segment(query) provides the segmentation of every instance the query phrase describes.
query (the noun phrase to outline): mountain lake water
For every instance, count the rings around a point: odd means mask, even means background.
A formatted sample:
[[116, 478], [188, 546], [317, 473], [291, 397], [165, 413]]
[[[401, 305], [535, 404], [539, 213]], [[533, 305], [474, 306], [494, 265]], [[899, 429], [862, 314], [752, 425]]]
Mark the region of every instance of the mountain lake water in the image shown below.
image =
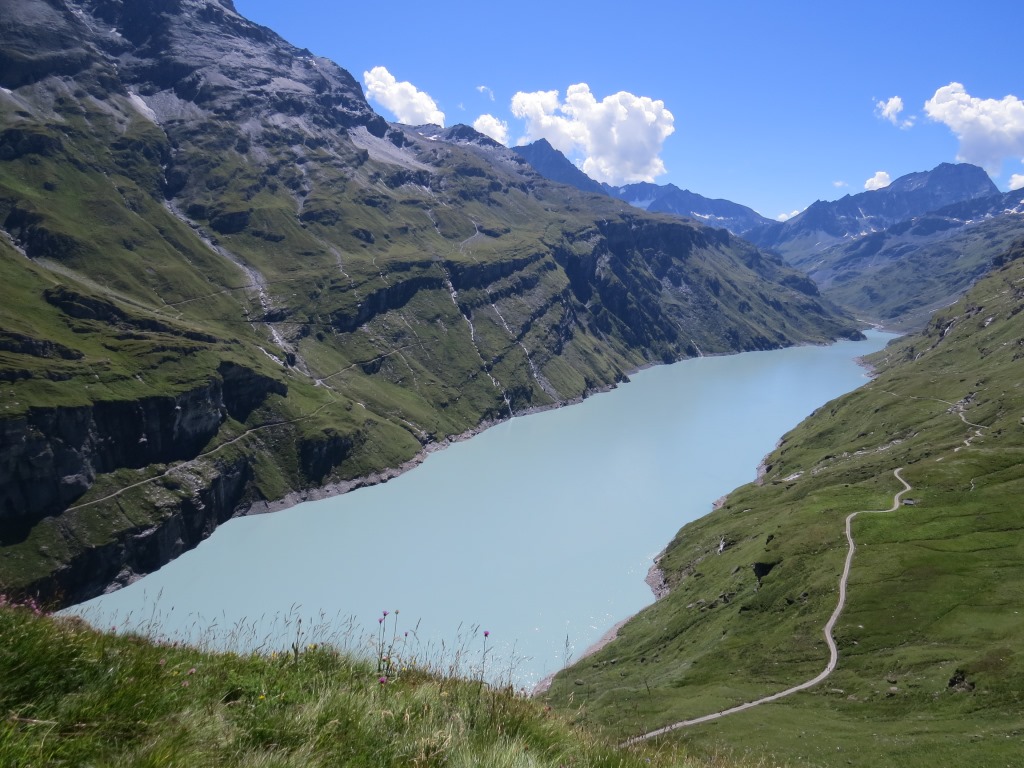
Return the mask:
[[615, 624], [654, 601], [645, 579], [653, 560], [684, 524], [709, 512], [715, 500], [756, 477], [756, 467], [783, 434], [824, 403], [867, 382], [867, 372], [855, 359], [882, 348], [893, 336], [871, 331], [866, 341], [699, 358], [640, 371], [626, 384], [571, 406], [514, 418], [429, 456], [421, 465], [386, 483], [272, 513], [231, 519], [193, 550], [128, 587], [68, 609], [96, 626], [220, 648], [268, 652], [324, 641], [375, 657], [381, 637], [396, 657], [527, 689], [583, 652]]

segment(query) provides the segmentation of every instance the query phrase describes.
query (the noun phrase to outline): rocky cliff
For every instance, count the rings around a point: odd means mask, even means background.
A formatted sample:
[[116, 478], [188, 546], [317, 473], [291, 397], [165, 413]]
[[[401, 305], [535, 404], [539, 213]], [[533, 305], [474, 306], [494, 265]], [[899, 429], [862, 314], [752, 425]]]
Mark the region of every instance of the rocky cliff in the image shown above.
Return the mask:
[[243, 418], [271, 392], [285, 396], [287, 388], [277, 380], [258, 375], [236, 364], [223, 363], [218, 376], [203, 386], [177, 394], [122, 401], [99, 401], [88, 406], [30, 408], [24, 415], [0, 421], [0, 542], [10, 544], [24, 538], [41, 519], [59, 514], [90, 489], [98, 474], [191, 460], [214, 438], [229, 415]]

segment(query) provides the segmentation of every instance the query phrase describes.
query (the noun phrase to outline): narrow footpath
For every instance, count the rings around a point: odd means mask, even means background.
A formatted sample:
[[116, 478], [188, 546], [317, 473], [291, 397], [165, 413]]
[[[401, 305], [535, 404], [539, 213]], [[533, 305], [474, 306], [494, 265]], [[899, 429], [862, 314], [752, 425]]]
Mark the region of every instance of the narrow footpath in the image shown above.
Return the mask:
[[830, 658], [824, 670], [815, 677], [807, 681], [766, 697], [727, 709], [692, 719], [680, 721], [629, 739], [621, 745], [625, 747], [660, 736], [675, 730], [711, 721], [764, 704], [775, 701], [812, 687], [826, 679], [836, 668], [838, 661], [838, 651], [833, 635], [833, 629], [840, 616], [845, 605], [848, 579], [856, 546], [852, 533], [852, 521], [860, 514], [871, 514], [893, 512], [899, 509], [903, 495], [913, 488], [900, 474], [902, 468], [896, 468], [893, 473], [897, 480], [903, 485], [903, 489], [894, 495], [892, 507], [884, 510], [865, 510], [851, 513], [846, 517], [845, 530], [848, 546], [848, 550], [843, 571], [839, 583], [839, 597], [837, 605], [822, 631], [830, 652]]

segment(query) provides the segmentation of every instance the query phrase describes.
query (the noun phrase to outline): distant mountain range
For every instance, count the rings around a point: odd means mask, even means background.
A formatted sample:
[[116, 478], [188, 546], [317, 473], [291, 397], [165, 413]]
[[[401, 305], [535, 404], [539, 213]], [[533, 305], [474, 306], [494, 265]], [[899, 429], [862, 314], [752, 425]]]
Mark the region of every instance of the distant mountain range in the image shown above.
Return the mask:
[[1024, 189], [953, 204], [895, 224], [885, 229], [835, 244], [823, 250], [804, 254], [792, 263], [808, 272], [826, 295], [862, 318], [900, 329], [920, 328], [926, 323], [932, 312], [953, 302], [975, 281], [993, 267], [993, 255], [1005, 251], [1024, 235]]
[[711, 199], [690, 191], [681, 189], [672, 184], [660, 185], [649, 183], [637, 183], [619, 187], [603, 186], [606, 192], [637, 207], [653, 212], [667, 213], [694, 219], [709, 225], [724, 228], [740, 236], [746, 236], [751, 230], [768, 225], [772, 222], [750, 208], [724, 199]]
[[528, 145], [514, 147], [513, 151], [526, 160], [536, 171], [547, 179], [574, 187], [582, 191], [600, 194], [607, 194], [606, 186], [592, 179], [576, 166], [562, 153], [556, 149], [545, 139], [541, 139]]
[[973, 165], [944, 163], [931, 170], [906, 174], [882, 189], [847, 195], [837, 201], [817, 201], [793, 218], [783, 222], [769, 220], [749, 208], [726, 200], [713, 200], [675, 186], [643, 183], [614, 187], [590, 179], [544, 140], [514, 150], [547, 178], [590, 192], [600, 191], [644, 210], [671, 214], [721, 227], [785, 259], [788, 263], [806, 272], [829, 298], [864, 319], [896, 328], [916, 328], [924, 324], [932, 311], [951, 302], [991, 266], [991, 254], [1009, 247], [1015, 238], [1024, 235], [1024, 189], [1002, 194], [982, 168]]
[[930, 171], [912, 173], [898, 178], [885, 188], [845, 196], [837, 201], [817, 201], [799, 214], [784, 222], [770, 222], [762, 228], [747, 232], [746, 237], [757, 245], [771, 249], [793, 262], [799, 261], [800, 256], [822, 250], [839, 242], [856, 239], [943, 207], [966, 201], [998, 195], [999, 191], [983, 169], [966, 163], [956, 164], [943, 163]]
[[635, 207], [654, 213], [666, 213], [696, 220], [707, 225], [726, 229], [736, 235], [743, 236], [751, 230], [769, 225], [773, 222], [749, 208], [727, 200], [707, 198], [671, 184], [661, 185], [643, 182], [620, 186], [599, 183], [585, 174], [544, 138], [530, 144], [516, 147], [514, 151], [532, 165], [536, 171], [549, 180], [572, 186], [582, 191], [607, 195], [624, 201]]

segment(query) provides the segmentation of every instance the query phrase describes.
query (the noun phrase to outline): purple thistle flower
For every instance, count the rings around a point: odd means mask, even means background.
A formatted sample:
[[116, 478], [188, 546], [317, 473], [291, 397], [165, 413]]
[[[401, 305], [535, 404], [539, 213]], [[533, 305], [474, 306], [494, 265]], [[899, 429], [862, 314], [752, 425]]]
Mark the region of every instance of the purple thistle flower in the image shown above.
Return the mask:
[[388, 680], [386, 676], [381, 676], [379, 679], [379, 683], [382, 685], [387, 684]]
[[485, 638], [488, 638], [490, 634], [491, 633], [487, 630], [485, 630], [483, 634]]

